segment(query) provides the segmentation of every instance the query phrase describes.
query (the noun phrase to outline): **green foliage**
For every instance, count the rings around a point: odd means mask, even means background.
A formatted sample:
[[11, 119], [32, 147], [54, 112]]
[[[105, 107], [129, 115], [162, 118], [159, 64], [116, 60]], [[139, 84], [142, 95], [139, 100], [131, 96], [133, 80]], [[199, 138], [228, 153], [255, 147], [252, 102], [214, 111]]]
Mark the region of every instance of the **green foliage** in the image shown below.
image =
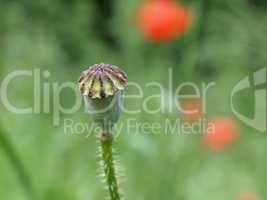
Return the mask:
[[[136, 26], [136, 11], [142, 0], [91, 1], [87, 0], [71, 1], [47, 1], [25, 0], [18, 1], [0, 0], [0, 81], [10, 72], [15, 70], [39, 68], [50, 71], [51, 77], [42, 79], [42, 83], [48, 83], [70, 81], [75, 82], [81, 71], [89, 65], [103, 62], [116, 64], [127, 72], [130, 82], [136, 82], [143, 86], [145, 97], [158, 92], [144, 86], [148, 82], [157, 81], [168, 89], [168, 67], [173, 69], [173, 87], [177, 86], [183, 82], [191, 81], [199, 85], [203, 82], [216, 81], [216, 90], [211, 90], [208, 96], [208, 117], [220, 115], [232, 116], [229, 102], [231, 87], [249, 73], [266, 66], [267, 60], [267, 26], [266, 1], [254, 0], [227, 0], [201, 1], [197, 0], [183, 1], [187, 6], [191, 7], [195, 14], [195, 21], [191, 29], [184, 37], [168, 43], [154, 44], [145, 41]], [[266, 136], [241, 123], [241, 138], [230, 150], [217, 154], [203, 151], [200, 143], [201, 135], [161, 134], [151, 131], [127, 129], [124, 125], [117, 143], [127, 179], [123, 185], [127, 199], [131, 200], [166, 200], [217, 200], [233, 199], [240, 193], [250, 191], [257, 193], [263, 199], [267, 199], [266, 182], [266, 149], [267, 141]], [[81, 111], [70, 115], [62, 115], [60, 126], [53, 127], [52, 114], [33, 114], [21, 115], [12, 113], [6, 110], [1, 102], [0, 107], [1, 115], [0, 120], [4, 135], [11, 141], [12, 148], [26, 170], [35, 191], [42, 200], [64, 199], [69, 200], [102, 199], [106, 196], [96, 172], [95, 141], [94, 135], [86, 130], [79, 134], [65, 132], [63, 118], [73, 119], [75, 123], [91, 124], [88, 114]], [[17, 163], [10, 162], [12, 155], [6, 153], [6, 148], [0, 136], [0, 198], [4, 200], [27, 200], [24, 190], [28, 186], [20, 180], [17, 174], [21, 173]], [[32, 81], [26, 78], [22, 78], [9, 85], [9, 98], [13, 103], [21, 107], [27, 107], [33, 105], [33, 90]], [[148, 123], [163, 122], [167, 117], [174, 120], [180, 115], [173, 108], [173, 112], [152, 114], [141, 112], [134, 115], [136, 123]], [[245, 113], [251, 113], [253, 98], [249, 92], [237, 99], [239, 109]], [[143, 100], [129, 99], [125, 103], [127, 108], [138, 108], [143, 106]], [[65, 106], [73, 103], [74, 94], [70, 91], [61, 99]], [[124, 114], [119, 123], [124, 124], [133, 116]], [[134, 88], [128, 87], [126, 94], [137, 93]], [[148, 105], [153, 107], [159, 103], [155, 100]]]

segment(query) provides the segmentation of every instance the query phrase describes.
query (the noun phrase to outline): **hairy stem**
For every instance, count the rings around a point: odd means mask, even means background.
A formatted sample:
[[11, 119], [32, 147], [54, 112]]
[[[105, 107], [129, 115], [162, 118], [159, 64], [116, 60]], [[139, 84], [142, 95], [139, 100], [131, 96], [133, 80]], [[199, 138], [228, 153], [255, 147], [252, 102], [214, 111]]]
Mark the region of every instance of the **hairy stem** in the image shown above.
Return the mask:
[[101, 148], [102, 152], [103, 168], [105, 176], [106, 182], [111, 200], [118, 200], [122, 199], [120, 197], [117, 179], [116, 180], [116, 175], [115, 171], [113, 155], [113, 151], [112, 147], [113, 141], [112, 135], [108, 137], [103, 138], [105, 139], [101, 139]]

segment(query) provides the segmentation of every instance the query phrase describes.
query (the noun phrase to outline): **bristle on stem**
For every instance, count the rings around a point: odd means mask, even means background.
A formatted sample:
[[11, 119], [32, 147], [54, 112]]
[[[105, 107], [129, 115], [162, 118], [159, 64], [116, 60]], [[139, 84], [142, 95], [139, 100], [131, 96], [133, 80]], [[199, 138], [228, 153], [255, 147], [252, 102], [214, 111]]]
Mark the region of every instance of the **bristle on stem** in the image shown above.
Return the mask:
[[110, 200], [120, 200], [121, 198], [120, 196], [118, 184], [116, 176], [115, 168], [114, 164], [113, 149], [112, 150], [113, 138], [111, 134], [110, 137], [104, 137], [104, 138], [100, 140], [101, 144], [101, 153], [102, 165], [105, 178], [105, 183], [106, 181], [108, 191], [110, 196]]

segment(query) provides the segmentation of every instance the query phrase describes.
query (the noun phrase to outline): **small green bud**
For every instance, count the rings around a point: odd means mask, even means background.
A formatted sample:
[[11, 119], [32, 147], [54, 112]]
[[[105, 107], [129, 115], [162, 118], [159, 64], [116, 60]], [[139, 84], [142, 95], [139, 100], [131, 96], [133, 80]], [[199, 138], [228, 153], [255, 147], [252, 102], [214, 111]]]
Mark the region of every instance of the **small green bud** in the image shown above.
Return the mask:
[[88, 110], [92, 115], [94, 121], [100, 124], [105, 131], [109, 126], [111, 126], [118, 121], [121, 112], [122, 100], [123, 92], [127, 84], [127, 77], [125, 73], [116, 66], [108, 64], [100, 64], [96, 64], [90, 67], [86, 70], [82, 72], [81, 76], [77, 83], [79, 89], [84, 97], [85, 102]]

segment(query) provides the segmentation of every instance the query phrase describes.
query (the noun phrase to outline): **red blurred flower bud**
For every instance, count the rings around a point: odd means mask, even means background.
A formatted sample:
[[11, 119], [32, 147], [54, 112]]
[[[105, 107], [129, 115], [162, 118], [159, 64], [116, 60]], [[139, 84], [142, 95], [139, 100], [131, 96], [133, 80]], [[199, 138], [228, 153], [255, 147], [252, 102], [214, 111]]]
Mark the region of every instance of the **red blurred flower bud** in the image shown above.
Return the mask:
[[182, 117], [184, 121], [190, 122], [194, 122], [202, 118], [203, 117], [203, 113], [202, 102], [200, 99], [189, 99], [191, 100], [187, 100], [182, 103]]
[[260, 200], [255, 194], [251, 193], [244, 193], [246, 194], [242, 194], [238, 196], [237, 200]]
[[219, 117], [221, 118], [216, 118], [210, 121], [209, 123], [211, 123], [213, 127], [214, 127], [212, 131], [208, 131], [204, 134], [203, 141], [207, 148], [213, 151], [218, 151], [222, 150], [231, 144], [240, 136], [239, 129], [238, 125], [231, 119], [229, 118]]
[[176, 38], [180, 36], [185, 33], [188, 28], [190, 24], [191, 13], [186, 8], [172, 0], [156, 0], [152, 1], [146, 1], [141, 7], [138, 13], [139, 15], [139, 24], [146, 38], [150, 40], [155, 42], [171, 40]]

